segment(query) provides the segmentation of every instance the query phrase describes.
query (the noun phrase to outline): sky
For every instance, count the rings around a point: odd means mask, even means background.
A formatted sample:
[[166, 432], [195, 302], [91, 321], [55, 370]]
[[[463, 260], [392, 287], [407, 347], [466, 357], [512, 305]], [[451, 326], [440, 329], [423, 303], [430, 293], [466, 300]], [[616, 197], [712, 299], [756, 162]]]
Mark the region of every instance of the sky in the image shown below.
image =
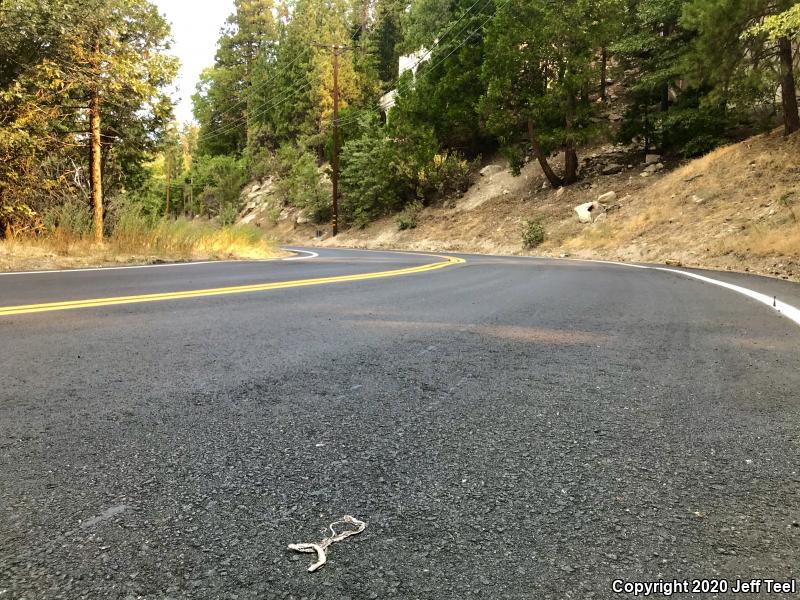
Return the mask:
[[191, 98], [203, 69], [213, 65], [219, 33], [226, 19], [234, 10], [234, 0], [154, 0], [160, 11], [172, 25], [172, 33], [174, 41], [171, 53], [179, 58], [181, 67], [176, 83], [175, 99], [176, 103], [176, 119], [181, 123], [193, 120], [191, 102]]

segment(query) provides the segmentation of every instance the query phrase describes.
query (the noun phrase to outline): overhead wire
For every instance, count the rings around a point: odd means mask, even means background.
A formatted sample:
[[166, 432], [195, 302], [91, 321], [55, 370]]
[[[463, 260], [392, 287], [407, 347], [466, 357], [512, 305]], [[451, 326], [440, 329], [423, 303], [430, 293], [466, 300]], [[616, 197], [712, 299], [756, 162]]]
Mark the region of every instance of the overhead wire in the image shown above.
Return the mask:
[[[319, 75], [312, 74], [313, 79], [300, 86], [290, 89], [287, 95], [286, 91], [281, 92], [282, 96], [277, 102], [271, 102], [276, 99], [273, 97], [269, 98], [262, 104], [256, 107], [251, 115], [243, 115], [220, 129], [214, 130], [207, 134], [202, 134], [205, 140], [212, 140], [231, 133], [242, 125], [247, 123], [253, 116], [262, 116], [274, 108], [276, 108], [286, 101], [293, 97], [298, 93], [306, 89], [318, 80]], [[299, 53], [297, 57], [287, 65], [283, 67], [269, 79], [259, 84], [262, 88], [276, 79], [304, 56], [304, 53]], [[350, 42], [355, 41], [356, 37], [359, 33], [363, 33], [365, 27], [358, 27], [350, 37]], [[233, 110], [236, 105], [230, 107], [218, 115], [218, 117], [223, 116]], [[376, 27], [382, 22], [379, 18], [372, 27]], [[239, 100], [238, 105], [246, 105], [246, 101]]]
[[[511, 0], [505, 0], [499, 4], [494, 12], [488, 15], [480, 25], [469, 33], [465, 37], [461, 42], [446, 55], [427, 68], [428, 71], [431, 71], [441, 64], [455, 52], [465, 45], [473, 35], [482, 29], [488, 21], [496, 15], [499, 10], [509, 4]], [[436, 48], [442, 46], [440, 37], [438, 42], [418, 60], [409, 70], [415, 71]], [[340, 127], [354, 123], [360, 119], [359, 114], [337, 122]], [[400, 92], [408, 90], [401, 90], [400, 87], [403, 82], [399, 77], [395, 79], [396, 83], [396, 91]], [[479, 0], [463, 14], [459, 21], [473, 8], [482, 0]], [[369, 110], [374, 110], [381, 111], [380, 105], [369, 106]], [[486, 0], [485, 7], [494, 0]], [[463, 33], [464, 28], [458, 33]], [[452, 26], [448, 31], [452, 30]]]

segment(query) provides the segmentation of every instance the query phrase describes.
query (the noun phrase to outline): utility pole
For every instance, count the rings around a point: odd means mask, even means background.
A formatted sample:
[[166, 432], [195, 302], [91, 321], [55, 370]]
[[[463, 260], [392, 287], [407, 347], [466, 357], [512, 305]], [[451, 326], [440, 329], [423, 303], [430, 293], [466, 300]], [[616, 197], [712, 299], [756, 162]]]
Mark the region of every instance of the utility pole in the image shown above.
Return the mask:
[[[93, 210], [93, 230], [95, 242], [102, 243], [104, 231], [103, 220], [102, 160], [101, 125], [101, 111], [100, 90], [96, 83], [91, 92], [89, 109], [90, 117], [90, 163], [91, 195]], [[98, 34], [93, 45], [93, 66], [99, 70], [100, 54], [100, 39]]]
[[339, 220], [338, 199], [339, 159], [338, 153], [339, 123], [339, 93], [338, 76], [339, 64], [338, 59], [341, 54], [352, 48], [339, 45], [332, 45], [314, 44], [318, 47], [330, 50], [332, 51], [333, 81], [333, 121], [332, 136], [333, 140], [332, 157], [332, 236], [338, 235], [338, 224]]
[[332, 186], [333, 221], [332, 228], [334, 237], [338, 235], [338, 177], [339, 173], [338, 156], [338, 130], [339, 126], [338, 109], [339, 100], [338, 79], [338, 50], [334, 47], [332, 55], [333, 65], [333, 123], [332, 176]]

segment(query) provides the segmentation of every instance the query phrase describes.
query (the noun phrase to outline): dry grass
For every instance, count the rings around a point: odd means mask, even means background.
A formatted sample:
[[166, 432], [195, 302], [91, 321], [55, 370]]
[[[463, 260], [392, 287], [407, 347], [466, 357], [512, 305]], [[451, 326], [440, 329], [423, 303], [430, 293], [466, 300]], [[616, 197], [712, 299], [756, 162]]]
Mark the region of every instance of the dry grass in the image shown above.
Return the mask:
[[[455, 206], [427, 208], [420, 214], [416, 229], [400, 232], [392, 218], [382, 219], [361, 231], [350, 230], [323, 244], [358, 247], [399, 248], [430, 251], [470, 251], [501, 254], [523, 254], [520, 223], [529, 219], [543, 219], [547, 233], [546, 242], [531, 252], [542, 256], [568, 254], [575, 257], [654, 262], [677, 260], [685, 265], [756, 272], [800, 280], [800, 134], [787, 138], [777, 131], [724, 147], [655, 177], [641, 178], [641, 160], [616, 176], [599, 176], [557, 193], [551, 189], [542, 189], [543, 178], [537, 164], [526, 164], [521, 177], [513, 178], [507, 172], [481, 179]], [[606, 191], [616, 191], [618, 210], [608, 213], [606, 221], [588, 225], [578, 224], [574, 211], [575, 205], [594, 200]], [[301, 227], [280, 233], [287, 239], [305, 243], [312, 241], [309, 230]], [[583, 151], [601, 154], [608, 148], [592, 148]]]
[[158, 256], [183, 259], [218, 258], [269, 258], [277, 255], [275, 243], [264, 236], [259, 228], [249, 225], [241, 225], [220, 227], [209, 221], [192, 221], [184, 219], [170, 220], [161, 220], [152, 225], [135, 219], [121, 219], [107, 243], [114, 252], [121, 254], [140, 252], [144, 251]]
[[191, 221], [183, 219], [149, 222], [143, 218], [131, 216], [120, 220], [111, 236], [100, 246], [83, 234], [77, 234], [60, 227], [54, 228], [48, 235], [33, 239], [0, 241], [0, 271], [12, 271], [116, 265], [121, 264], [143, 264], [166, 261], [233, 259], [261, 259], [279, 256], [280, 252], [273, 240], [269, 239], [256, 226], [242, 226], [220, 227], [209, 221]]
[[651, 185], [636, 192], [624, 203], [619, 214], [610, 216], [608, 223], [613, 223], [610, 241], [598, 242], [594, 227], [585, 228], [581, 233], [565, 243], [565, 247], [581, 252], [589, 252], [599, 249], [612, 249], [619, 255], [633, 259], [644, 257], [656, 260], [674, 259], [689, 264], [744, 270], [749, 269], [780, 275], [800, 276], [800, 224], [793, 204], [800, 201], [800, 136], [785, 137], [779, 132], [753, 137], [742, 143], [723, 147], [660, 178]]

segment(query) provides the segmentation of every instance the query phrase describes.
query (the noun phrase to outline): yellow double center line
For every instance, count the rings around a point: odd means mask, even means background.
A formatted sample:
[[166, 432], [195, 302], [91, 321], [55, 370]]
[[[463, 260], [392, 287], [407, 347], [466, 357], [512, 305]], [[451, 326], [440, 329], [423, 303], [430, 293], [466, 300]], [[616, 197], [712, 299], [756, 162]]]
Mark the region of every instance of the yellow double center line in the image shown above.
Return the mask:
[[440, 262], [407, 268], [370, 273], [288, 281], [250, 285], [140, 295], [78, 300], [4, 307], [0, 307], [0, 317], [7, 316], [108, 306], [195, 298], [268, 291], [281, 289], [377, 279], [415, 274], [437, 270], [465, 262], [463, 259], [452, 257], [425, 255], [440, 259]]

